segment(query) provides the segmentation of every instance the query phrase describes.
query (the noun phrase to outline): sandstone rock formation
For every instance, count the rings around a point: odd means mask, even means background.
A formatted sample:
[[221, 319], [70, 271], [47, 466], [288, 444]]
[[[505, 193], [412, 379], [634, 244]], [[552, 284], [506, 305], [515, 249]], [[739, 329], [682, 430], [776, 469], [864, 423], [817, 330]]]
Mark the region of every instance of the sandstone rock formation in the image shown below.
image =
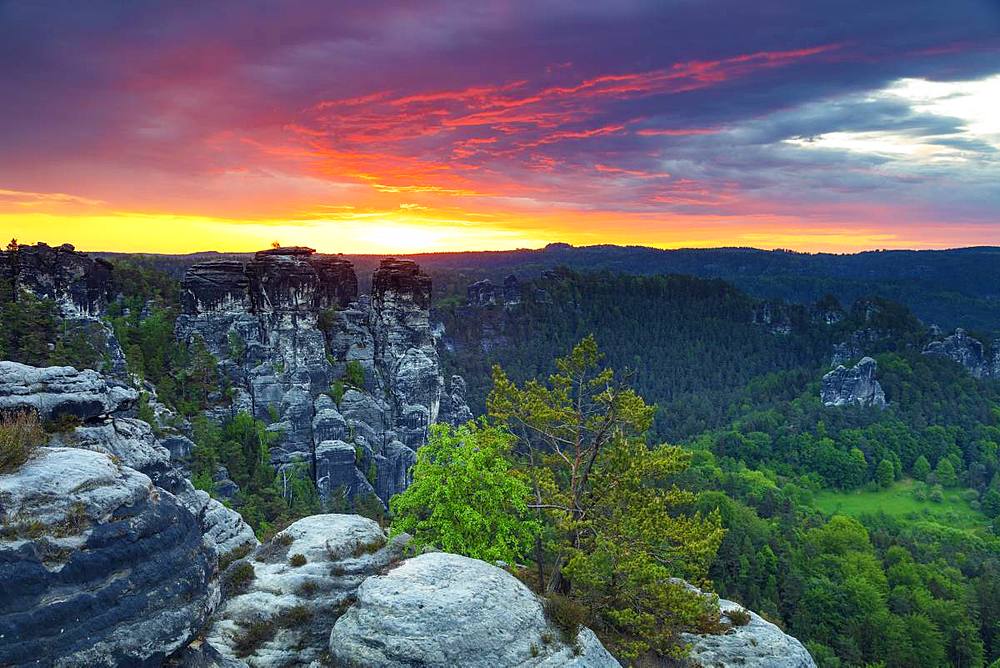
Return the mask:
[[79, 424], [68, 431], [54, 434], [49, 445], [86, 449], [112, 456], [119, 462], [148, 476], [156, 486], [175, 495], [201, 523], [203, 531], [221, 555], [255, 546], [257, 542], [252, 530], [237, 513], [193, 487], [183, 471], [171, 460], [171, 451], [158, 440], [149, 423], [127, 416], [138, 395], [137, 391], [91, 370], [78, 371], [70, 367], [52, 367], [38, 368], [3, 360], [0, 364], [0, 411], [32, 410], [43, 420], [53, 420], [66, 415], [76, 418]]
[[875, 360], [869, 357], [864, 357], [853, 367], [849, 369], [841, 365], [823, 376], [821, 388], [821, 399], [825, 406], [841, 406], [850, 405], [884, 407], [887, 403], [884, 392], [875, 377], [877, 366]]
[[522, 293], [520, 283], [515, 275], [508, 275], [502, 285], [497, 285], [488, 279], [484, 279], [471, 284], [467, 288], [467, 302], [468, 306], [480, 307], [495, 306], [499, 305], [509, 307], [521, 303]]
[[271, 450], [272, 462], [282, 474], [303, 467], [311, 472], [322, 497], [376, 495], [384, 502], [408, 485], [407, 472], [415, 460], [414, 450], [426, 441], [429, 425], [438, 420], [460, 421], [471, 416], [460, 392], [465, 384], [452, 382], [446, 395], [429, 320], [431, 280], [412, 261], [384, 259], [372, 278], [372, 296], [359, 295], [353, 265], [339, 256], [318, 254], [308, 248], [280, 248], [259, 252], [249, 262], [215, 261], [191, 266], [184, 280], [184, 312], [177, 320], [177, 336], [190, 342], [201, 340], [220, 363], [220, 369], [234, 388], [233, 409], [249, 411], [281, 437]]
[[[726, 668], [732, 666], [747, 668], [815, 668], [816, 664], [806, 649], [797, 639], [787, 635], [776, 626], [751, 611], [747, 611], [750, 619], [747, 624], [733, 626], [725, 635], [708, 635], [682, 634], [682, 640], [690, 645], [689, 663], [704, 668]], [[726, 612], [743, 610], [742, 606], [732, 601], [720, 599], [719, 606], [724, 618]]]
[[89, 341], [95, 344], [105, 361], [102, 371], [124, 377], [126, 370], [124, 354], [110, 326], [100, 319], [112, 297], [111, 265], [104, 260], [90, 258], [87, 254], [76, 251], [70, 243], [53, 248], [42, 242], [32, 246], [20, 246], [13, 250], [0, 251], [0, 279], [5, 279], [12, 288], [15, 299], [24, 292], [38, 298], [52, 300], [58, 307], [67, 333], [77, 331], [83, 333]]
[[16, 472], [0, 476], [0, 592], [0, 665], [97, 666], [154, 666], [191, 640], [217, 604], [216, 557], [194, 516], [176, 497], [154, 486], [148, 477], [117, 462], [107, 455], [76, 448], [42, 448]]
[[589, 629], [581, 629], [573, 646], [562, 642], [558, 631], [546, 620], [541, 603], [521, 582], [505, 571], [481, 561], [447, 553], [430, 553], [408, 560], [383, 575], [367, 578], [357, 590], [357, 602], [334, 624], [329, 643], [331, 656], [342, 665], [384, 668], [418, 665], [442, 667], [453, 666], [501, 668], [509, 666], [549, 666], [610, 667], [619, 665]]
[[932, 341], [925, 346], [923, 354], [949, 358], [964, 367], [974, 378], [1000, 378], [1000, 339], [993, 342], [992, 352], [988, 351], [982, 342], [968, 335], [964, 329], [959, 328], [951, 335], [946, 337], [942, 340]]
[[[297, 521], [246, 558], [231, 565], [222, 578], [227, 597], [205, 634], [206, 641], [226, 660], [244, 662], [255, 667], [304, 666], [327, 658], [327, 647], [330, 631], [339, 615], [354, 601], [355, 592], [364, 580], [402, 557], [402, 541], [389, 542], [376, 522], [355, 515], [328, 514], [308, 517]], [[250, 576], [237, 579], [237, 574], [250, 572]]]
[[10, 361], [0, 361], [0, 410], [19, 408], [32, 408], [44, 421], [70, 415], [84, 420], [129, 408], [138, 399], [138, 392], [121, 383], [111, 382], [94, 370], [78, 371], [72, 367], [34, 367]]

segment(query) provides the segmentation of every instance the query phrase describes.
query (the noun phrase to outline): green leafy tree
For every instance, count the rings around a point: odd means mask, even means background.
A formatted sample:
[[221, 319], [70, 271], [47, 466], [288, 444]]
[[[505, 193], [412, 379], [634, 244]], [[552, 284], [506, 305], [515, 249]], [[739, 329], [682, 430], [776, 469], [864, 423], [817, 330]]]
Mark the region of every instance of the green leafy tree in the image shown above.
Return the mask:
[[417, 451], [417, 462], [413, 469], [413, 482], [404, 492], [391, 498], [390, 505], [393, 514], [392, 533], [409, 532], [417, 545], [432, 545], [441, 549], [489, 561], [501, 560], [513, 563], [521, 559], [530, 548], [540, 526], [529, 515], [527, 505], [530, 489], [524, 477], [515, 471], [508, 457], [514, 438], [506, 429], [470, 423], [457, 429], [441, 424], [432, 426], [428, 443]]
[[921, 481], [925, 481], [931, 470], [930, 464], [924, 455], [920, 455], [914, 462], [912, 469], [912, 474], [914, 478]]
[[879, 464], [876, 470], [875, 475], [876, 482], [883, 488], [887, 488], [891, 486], [895, 479], [895, 469], [891, 461], [887, 459], [883, 459]]
[[955, 468], [950, 459], [946, 457], [942, 457], [935, 469], [935, 475], [937, 482], [945, 488], [949, 488], [957, 486], [958, 480]]
[[711, 604], [670, 581], [670, 577], [704, 578], [724, 534], [717, 511], [706, 516], [682, 512], [695, 498], [669, 481], [689, 466], [690, 454], [673, 447], [648, 448], [643, 437], [651, 425], [654, 409], [610, 370], [602, 367], [596, 342], [591, 335], [578, 344], [569, 355], [556, 361], [557, 371], [544, 384], [531, 379], [520, 388], [498, 367], [494, 368], [494, 387], [488, 401], [490, 414], [519, 436], [520, 463], [531, 483], [531, 507], [546, 526], [534, 549], [539, 588], [550, 593], [567, 594], [586, 605], [594, 615], [592, 622], [623, 656], [635, 657], [651, 648], [666, 655], [677, 652], [676, 633], [683, 628], [703, 627], [714, 617]]

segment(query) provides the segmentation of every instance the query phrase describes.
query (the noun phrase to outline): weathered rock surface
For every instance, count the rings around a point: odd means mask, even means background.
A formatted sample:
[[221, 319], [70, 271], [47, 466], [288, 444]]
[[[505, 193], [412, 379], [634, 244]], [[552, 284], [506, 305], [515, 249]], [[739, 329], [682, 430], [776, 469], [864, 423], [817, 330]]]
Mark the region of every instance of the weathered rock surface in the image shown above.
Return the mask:
[[[749, 623], [742, 626], [735, 626], [723, 635], [708, 635], [682, 634], [682, 640], [690, 645], [689, 663], [702, 668], [727, 668], [731, 666], [750, 668], [815, 668], [816, 664], [806, 649], [797, 639], [786, 634], [776, 626], [751, 611], [747, 611], [751, 617]], [[719, 599], [719, 607], [723, 614], [731, 610], [743, 610], [742, 606], [732, 601]]]
[[149, 477], [155, 485], [175, 495], [201, 523], [204, 532], [221, 555], [240, 549], [253, 548], [257, 542], [252, 530], [235, 511], [227, 508], [203, 492], [196, 492], [182, 469], [172, 460], [171, 451], [158, 440], [147, 422], [124, 416], [138, 397], [137, 391], [91, 370], [78, 371], [70, 367], [33, 367], [11, 362], [0, 362], [0, 410], [34, 410], [45, 420], [72, 414], [84, 423], [68, 431], [51, 436], [50, 445], [90, 450], [112, 456], [124, 465]]
[[[207, 642], [226, 660], [240, 660], [253, 667], [304, 666], [327, 658], [327, 646], [330, 630], [345, 607], [351, 603], [358, 587], [367, 577], [376, 573], [401, 557], [403, 541], [388, 542], [384, 533], [375, 522], [356, 515], [327, 514], [308, 517], [295, 522], [270, 542], [263, 545], [245, 559], [233, 565], [223, 578], [249, 563], [255, 575], [244, 588], [228, 595], [205, 635]], [[255, 625], [269, 630], [260, 642], [251, 644], [242, 639]], [[291, 560], [298, 555], [304, 560], [298, 566]]]
[[[220, 368], [235, 389], [234, 409], [247, 409], [279, 436], [271, 451], [272, 462], [283, 475], [311, 473], [323, 498], [376, 494], [385, 502], [409, 482], [400, 467], [413, 460], [413, 451], [426, 441], [429, 425], [440, 419], [467, 419], [472, 416], [464, 402], [463, 384], [453, 382], [446, 397], [429, 320], [430, 280], [412, 261], [384, 259], [373, 276], [371, 297], [357, 295], [357, 280], [351, 263], [338, 256], [317, 254], [308, 248], [280, 248], [259, 252], [249, 262], [215, 261], [191, 266], [184, 280], [184, 312], [177, 321], [177, 336], [188, 341], [200, 340], [220, 362]], [[358, 454], [348, 459], [346, 444]], [[331, 388], [341, 382], [342, 395]], [[348, 364], [354, 377], [348, 378]]]
[[841, 406], [850, 405], [884, 407], [887, 403], [884, 392], [875, 377], [877, 368], [875, 360], [869, 357], [864, 357], [853, 367], [849, 369], [841, 365], [823, 376], [821, 388], [821, 399], [826, 406]]
[[106, 378], [92, 369], [78, 371], [72, 367], [34, 367], [10, 361], [0, 361], [0, 410], [33, 409], [43, 421], [65, 416], [72, 416], [86, 420], [129, 408], [138, 399], [138, 392], [120, 383], [108, 382]]
[[951, 335], [942, 340], [929, 342], [923, 350], [923, 354], [946, 357], [963, 366], [974, 378], [1000, 378], [1000, 340], [993, 342], [992, 356], [982, 342], [968, 335], [964, 329], [959, 328]]
[[18, 472], [0, 476], [0, 512], [3, 528], [0, 545], [0, 665], [103, 666], [155, 666], [192, 639], [219, 601], [219, 590], [215, 578], [216, 556], [204, 539], [198, 521], [176, 497], [154, 486], [147, 476], [115, 462], [110, 456], [82, 449], [42, 447]]
[[334, 625], [329, 642], [331, 656], [341, 665], [378, 667], [431, 666], [453, 666], [501, 668], [507, 666], [619, 666], [589, 629], [581, 629], [574, 648], [559, 641], [559, 632], [547, 622], [539, 599], [508, 572], [481, 561], [444, 553], [430, 553], [408, 560], [383, 575], [367, 578], [357, 590], [357, 601]]

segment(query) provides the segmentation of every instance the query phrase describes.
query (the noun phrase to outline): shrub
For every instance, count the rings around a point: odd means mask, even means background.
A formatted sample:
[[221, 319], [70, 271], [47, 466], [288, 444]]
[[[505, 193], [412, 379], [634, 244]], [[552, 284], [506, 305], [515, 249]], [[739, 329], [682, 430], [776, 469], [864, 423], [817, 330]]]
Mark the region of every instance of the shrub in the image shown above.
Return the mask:
[[352, 360], [347, 362], [345, 369], [344, 380], [347, 384], [359, 389], [364, 387], [365, 381], [365, 376], [363, 367], [359, 360]]
[[750, 613], [746, 610], [742, 608], [736, 608], [723, 613], [725, 615], [733, 626], [744, 626], [750, 623], [751, 619]]
[[301, 554], [295, 554], [290, 557], [289, 562], [292, 567], [299, 567], [304, 565], [308, 562], [305, 556]]
[[268, 620], [256, 620], [243, 627], [243, 632], [233, 635], [233, 647], [237, 657], [244, 658], [252, 654], [262, 645], [274, 637], [275, 633], [275, 627], [272, 621]]
[[332, 383], [328, 394], [333, 400], [338, 407], [339, 407], [345, 392], [345, 386], [342, 380], [337, 380]]
[[252, 544], [247, 543], [221, 556], [219, 560], [219, 571], [223, 572], [233, 563], [247, 556], [253, 548]]
[[545, 615], [549, 622], [557, 628], [564, 643], [569, 644], [575, 644], [580, 629], [587, 621], [589, 613], [586, 607], [570, 598], [559, 594], [553, 594], [546, 598], [544, 604]]
[[943, 490], [941, 484], [936, 484], [931, 490], [928, 498], [933, 502], [938, 503], [943, 502]]
[[281, 612], [272, 621], [282, 628], [294, 628], [308, 624], [312, 619], [313, 615], [312, 611], [304, 605], [296, 605]]
[[37, 416], [33, 412], [23, 411], [0, 417], [0, 474], [11, 473], [20, 468], [30, 457], [35, 449], [43, 444], [47, 438]]
[[228, 597], [245, 592], [255, 577], [255, 571], [253, 565], [247, 561], [241, 561], [231, 566], [223, 575], [223, 589], [224, 595]]
[[310, 598], [318, 592], [319, 586], [312, 580], [306, 580], [299, 585], [295, 593], [300, 597], [305, 598]]

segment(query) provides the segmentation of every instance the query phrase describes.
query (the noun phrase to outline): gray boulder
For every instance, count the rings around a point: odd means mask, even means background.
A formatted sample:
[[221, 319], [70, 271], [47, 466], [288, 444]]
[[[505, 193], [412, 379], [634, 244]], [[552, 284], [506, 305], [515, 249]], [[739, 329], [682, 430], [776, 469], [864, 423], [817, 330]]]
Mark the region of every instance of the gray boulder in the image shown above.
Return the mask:
[[329, 651], [338, 665], [383, 668], [420, 665], [430, 667], [502, 668], [508, 666], [553, 666], [606, 667], [620, 666], [589, 629], [581, 629], [574, 647], [560, 641], [558, 631], [546, 620], [540, 600], [512, 575], [485, 562], [447, 553], [429, 553], [409, 560], [383, 574], [366, 579], [357, 590], [357, 602], [337, 620], [329, 637]]
[[[378, 524], [361, 516], [329, 514], [308, 517], [295, 522], [270, 542], [263, 545], [246, 559], [233, 565], [222, 577], [225, 582], [236, 569], [251, 567], [254, 573], [251, 580], [228, 594], [205, 635], [207, 642], [227, 661], [238, 660], [256, 668], [307, 666], [324, 658], [330, 629], [366, 577], [378, 572], [401, 557], [403, 541], [389, 542]], [[265, 628], [256, 642], [249, 642], [248, 632]]]
[[875, 360], [869, 357], [864, 357], [853, 367], [848, 369], [842, 365], [824, 375], [821, 387], [821, 399], [825, 406], [841, 406], [850, 405], [883, 407], [887, 404], [884, 392], [875, 377], [877, 366]]
[[[775, 625], [765, 620], [752, 611], [746, 611], [751, 618], [748, 624], [740, 626], [734, 626], [724, 635], [710, 635], [682, 634], [682, 640], [690, 645], [689, 662], [703, 668], [725, 668], [731, 666], [740, 666], [744, 668], [815, 668], [816, 664], [804, 646], [795, 638], [787, 635]], [[719, 606], [722, 613], [735, 610], [743, 610], [742, 606], [732, 601], [720, 599]]]
[[85, 421], [133, 406], [138, 398], [138, 392], [134, 389], [115, 382], [109, 382], [98, 372], [87, 369], [78, 371], [72, 367], [34, 367], [10, 361], [0, 361], [0, 410], [33, 409], [43, 421], [69, 415]]
[[42, 447], [19, 471], [0, 476], [0, 512], [3, 526], [0, 547], [0, 665], [101, 666], [155, 666], [195, 636], [219, 601], [215, 554], [204, 539], [197, 519], [175, 496], [155, 487], [147, 476], [118, 463], [108, 455], [82, 449]]

